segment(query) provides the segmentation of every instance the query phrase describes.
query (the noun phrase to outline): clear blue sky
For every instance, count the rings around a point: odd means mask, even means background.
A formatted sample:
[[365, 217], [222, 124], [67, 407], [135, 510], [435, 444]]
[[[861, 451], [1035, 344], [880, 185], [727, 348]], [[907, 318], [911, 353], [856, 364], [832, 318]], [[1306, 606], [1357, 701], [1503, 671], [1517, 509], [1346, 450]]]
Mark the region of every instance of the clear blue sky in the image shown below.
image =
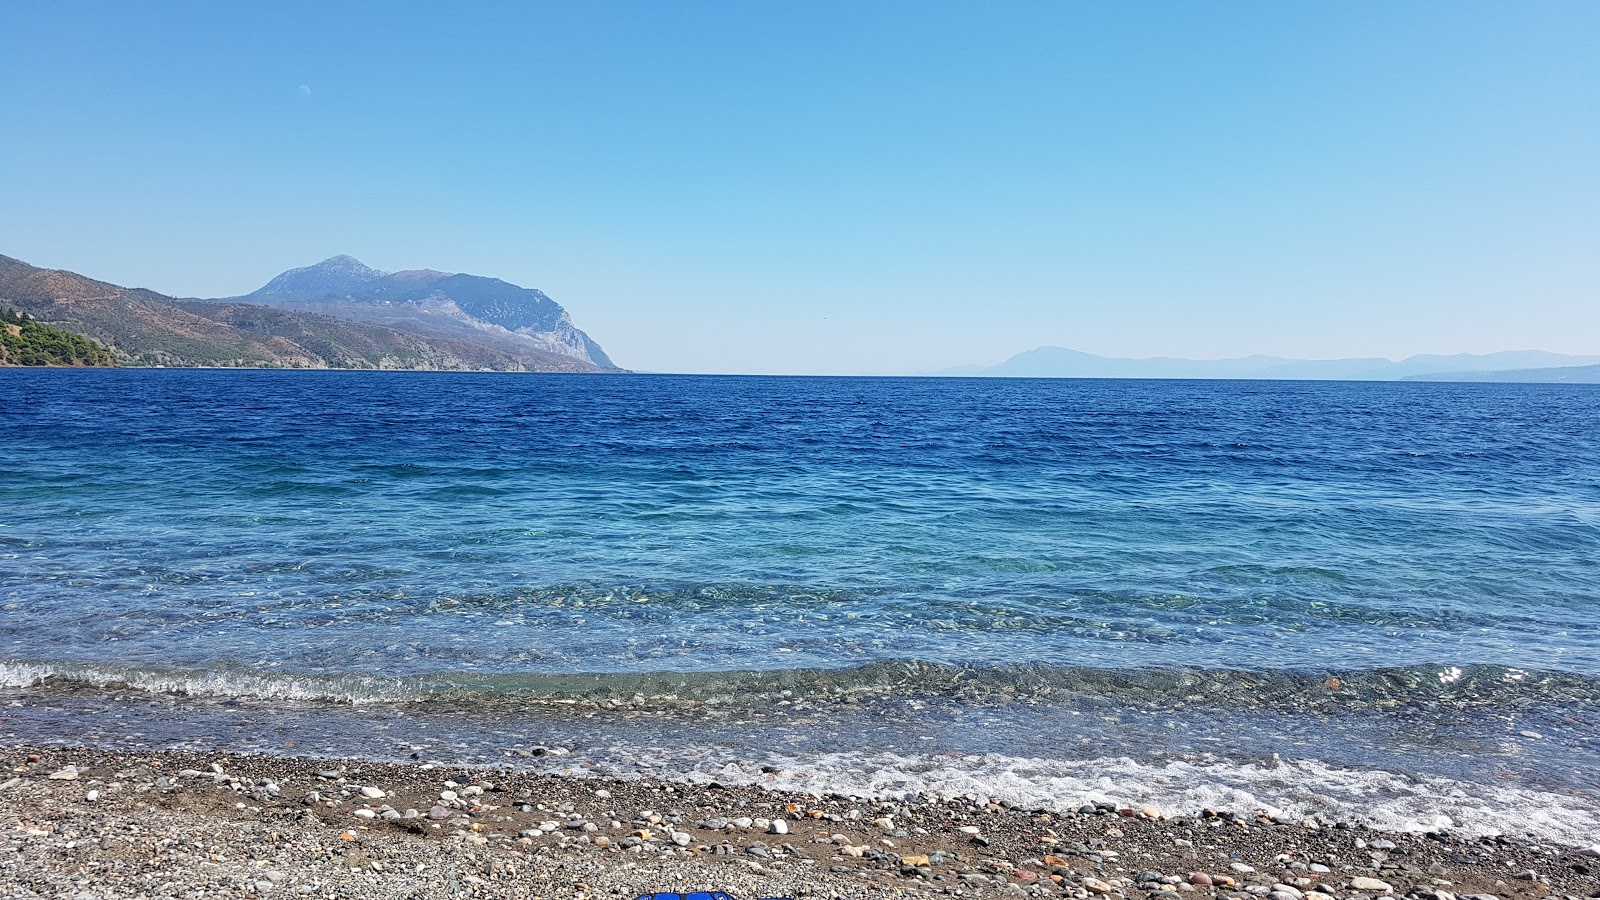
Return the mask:
[[0, 254], [187, 297], [243, 294], [282, 270], [346, 252], [382, 269], [431, 267], [500, 277], [549, 292], [625, 367], [672, 371], [895, 373], [990, 361], [1046, 343], [1111, 355], [1229, 356], [1256, 353], [1312, 357], [1531, 349], [1600, 354], [1600, 2], [1063, 3], [687, 2], [524, 4], [7, 2], [0, 59]]

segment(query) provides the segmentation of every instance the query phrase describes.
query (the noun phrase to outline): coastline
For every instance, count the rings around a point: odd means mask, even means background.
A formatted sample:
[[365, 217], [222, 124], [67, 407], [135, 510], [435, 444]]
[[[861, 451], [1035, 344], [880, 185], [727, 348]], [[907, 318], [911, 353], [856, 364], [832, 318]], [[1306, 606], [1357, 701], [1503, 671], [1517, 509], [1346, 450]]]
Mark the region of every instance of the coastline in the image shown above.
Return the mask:
[[1052, 813], [963, 798], [859, 798], [646, 777], [626, 780], [411, 763], [161, 751], [13, 747], [0, 751], [0, 817], [12, 852], [0, 854], [0, 880], [20, 897], [195, 896], [199, 895], [568, 897], [631, 896], [648, 891], [722, 889], [740, 900], [760, 896], [891, 897], [949, 895], [1306, 900], [1407, 896], [1421, 900], [1600, 896], [1600, 850], [1539, 844], [1519, 839], [1380, 833], [1364, 827], [1147, 807]]
[[834, 705], [803, 697], [682, 706], [684, 697], [618, 696], [605, 703], [581, 702], [577, 696], [488, 698], [468, 693], [424, 702], [346, 703], [265, 700], [235, 693], [191, 695], [175, 685], [152, 681], [140, 689], [47, 678], [33, 686], [0, 692], [0, 746], [94, 747], [105, 753], [175, 752], [330, 758], [558, 773], [627, 780], [642, 777], [869, 797], [975, 795], [1059, 814], [1095, 803], [1251, 815], [1258, 811], [1333, 824], [1346, 821], [1382, 832], [1424, 833], [1444, 828], [1464, 837], [1508, 835], [1570, 847], [1600, 843], [1600, 819], [1585, 754], [1570, 746], [1585, 727], [1553, 720], [1578, 708], [1518, 712], [1510, 727], [1544, 730], [1504, 741], [1508, 709], [1490, 707], [1425, 718], [1389, 713], [1336, 717], [1209, 707], [1164, 710], [1080, 697], [1068, 703], [961, 703], [913, 693]]

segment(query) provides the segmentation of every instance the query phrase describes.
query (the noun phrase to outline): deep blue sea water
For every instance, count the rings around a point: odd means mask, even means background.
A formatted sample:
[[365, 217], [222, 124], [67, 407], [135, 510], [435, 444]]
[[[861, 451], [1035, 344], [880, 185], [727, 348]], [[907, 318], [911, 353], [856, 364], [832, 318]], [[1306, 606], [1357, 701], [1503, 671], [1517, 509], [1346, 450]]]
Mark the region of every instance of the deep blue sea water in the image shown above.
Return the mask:
[[422, 373], [0, 370], [0, 701], [0, 738], [164, 746], [204, 742], [248, 749], [549, 765], [532, 746], [571, 748], [558, 765], [867, 792], [978, 792], [1048, 805], [1104, 796], [1186, 806], [1268, 806], [1403, 827], [1524, 830], [1573, 842], [1600, 838], [1600, 390], [1582, 385], [481, 375]]

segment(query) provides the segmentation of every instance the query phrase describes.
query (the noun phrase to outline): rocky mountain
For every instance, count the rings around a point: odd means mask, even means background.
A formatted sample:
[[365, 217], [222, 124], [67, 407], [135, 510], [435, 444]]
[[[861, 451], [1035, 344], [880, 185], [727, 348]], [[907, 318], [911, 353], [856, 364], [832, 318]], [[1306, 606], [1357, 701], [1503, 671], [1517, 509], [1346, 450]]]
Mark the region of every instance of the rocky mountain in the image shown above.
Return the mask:
[[1196, 360], [1180, 358], [1125, 358], [1105, 357], [1059, 347], [1042, 347], [1018, 354], [1001, 363], [986, 367], [962, 367], [937, 374], [985, 377], [1144, 378], [1335, 380], [1394, 380], [1425, 377], [1431, 380], [1480, 380], [1472, 376], [1488, 373], [1600, 364], [1600, 356], [1572, 356], [1541, 351], [1511, 351], [1489, 354], [1419, 355], [1396, 361], [1383, 358], [1355, 358], [1324, 360], [1301, 360], [1259, 355], [1221, 360]]
[[580, 360], [607, 369], [616, 367], [598, 344], [574, 324], [565, 309], [542, 292], [493, 278], [423, 269], [389, 272], [372, 269], [350, 256], [335, 256], [312, 266], [286, 271], [256, 291], [230, 300], [379, 325], [427, 337], [475, 341], [510, 353], [519, 348], [531, 348]]
[[534, 372], [599, 372], [603, 368], [588, 361], [518, 342], [513, 346], [496, 346], [494, 342], [423, 336], [375, 324], [354, 322], [301, 310], [277, 309], [257, 304], [178, 299], [143, 289], [122, 287], [63, 270], [43, 269], [0, 255], [0, 304], [27, 314], [33, 321], [100, 343], [123, 365], [452, 370]]

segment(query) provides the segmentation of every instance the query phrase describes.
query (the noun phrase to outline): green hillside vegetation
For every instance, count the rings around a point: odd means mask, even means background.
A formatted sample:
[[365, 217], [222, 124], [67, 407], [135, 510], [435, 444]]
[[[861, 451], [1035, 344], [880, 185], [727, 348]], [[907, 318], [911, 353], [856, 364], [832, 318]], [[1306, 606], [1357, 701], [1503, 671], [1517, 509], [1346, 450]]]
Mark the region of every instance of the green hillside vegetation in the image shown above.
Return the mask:
[[0, 366], [117, 366], [117, 360], [111, 351], [85, 338], [40, 323], [14, 310], [0, 308]]

